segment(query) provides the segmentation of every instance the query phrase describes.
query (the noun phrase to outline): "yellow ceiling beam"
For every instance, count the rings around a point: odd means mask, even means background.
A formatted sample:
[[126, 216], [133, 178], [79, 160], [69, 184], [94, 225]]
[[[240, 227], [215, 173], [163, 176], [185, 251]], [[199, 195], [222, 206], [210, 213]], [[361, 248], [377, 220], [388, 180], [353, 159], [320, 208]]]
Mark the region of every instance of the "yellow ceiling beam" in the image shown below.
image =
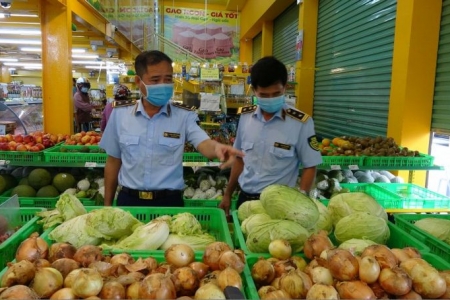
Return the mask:
[[72, 0], [70, 6], [72, 10], [73, 16], [73, 20], [92, 30], [97, 31], [103, 35], [106, 35], [106, 28], [109, 23], [107, 19], [102, 16], [99, 12], [88, 3], [83, 0]]
[[246, 0], [227, 0], [226, 9], [226, 10], [233, 11], [237, 11], [235, 10], [241, 11], [245, 5], [246, 4]]

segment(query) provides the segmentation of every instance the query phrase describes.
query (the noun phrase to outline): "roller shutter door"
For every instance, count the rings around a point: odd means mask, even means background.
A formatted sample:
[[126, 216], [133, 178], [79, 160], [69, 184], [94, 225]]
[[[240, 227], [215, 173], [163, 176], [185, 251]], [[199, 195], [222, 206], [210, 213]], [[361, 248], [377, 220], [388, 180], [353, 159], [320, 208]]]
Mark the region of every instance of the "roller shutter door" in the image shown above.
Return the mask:
[[254, 63], [260, 59], [262, 55], [262, 32], [261, 32], [253, 38], [252, 55], [252, 59], [253, 63]]
[[289, 7], [274, 20], [273, 27], [273, 47], [272, 52], [274, 56], [286, 65], [294, 63], [296, 60], [295, 56], [296, 54], [296, 38], [298, 34], [299, 14], [299, 7], [295, 2]]

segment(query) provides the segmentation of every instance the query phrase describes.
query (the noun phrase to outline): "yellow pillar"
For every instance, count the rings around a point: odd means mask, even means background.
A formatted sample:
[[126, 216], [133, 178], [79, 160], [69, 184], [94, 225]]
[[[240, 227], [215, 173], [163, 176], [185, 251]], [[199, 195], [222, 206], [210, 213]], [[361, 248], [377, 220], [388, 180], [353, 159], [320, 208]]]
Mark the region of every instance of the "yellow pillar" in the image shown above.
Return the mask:
[[240, 58], [239, 61], [243, 62], [247, 62], [249, 65], [253, 63], [253, 55], [252, 50], [253, 52], [253, 40], [248, 38], [247, 38], [240, 40], [240, 47], [239, 54]]
[[[436, 66], [442, 5], [442, 1], [404, 0], [398, 0], [397, 5], [397, 10], [394, 47], [388, 125], [387, 135], [392, 137], [401, 145], [424, 153], [428, 153]], [[424, 186], [426, 172], [415, 172], [414, 183]], [[407, 178], [407, 171], [400, 171], [400, 176]]]
[[269, 56], [272, 55], [273, 51], [273, 21], [266, 21], [263, 23], [262, 30], [262, 50], [261, 57]]
[[42, 38], [43, 92], [43, 101], [44, 131], [55, 134], [60, 133], [69, 134], [73, 132], [73, 111], [72, 88], [72, 62], [71, 64], [72, 34], [71, 28], [72, 20], [71, 11], [69, 7], [71, 1], [67, 1], [67, 6], [55, 1], [51, 3], [47, 1], [41, 1], [39, 6], [40, 10]]
[[303, 30], [303, 45], [302, 60], [296, 63], [296, 78], [297, 84], [296, 88], [297, 104], [297, 108], [311, 115], [313, 112], [313, 98], [314, 92], [315, 70], [316, 45], [317, 35], [318, 9], [318, 4], [319, 0], [307, 0], [302, 3], [299, 10], [299, 30]]
[[11, 81], [11, 77], [8, 68], [4, 66], [0, 66], [0, 82], [7, 83], [9, 83]]

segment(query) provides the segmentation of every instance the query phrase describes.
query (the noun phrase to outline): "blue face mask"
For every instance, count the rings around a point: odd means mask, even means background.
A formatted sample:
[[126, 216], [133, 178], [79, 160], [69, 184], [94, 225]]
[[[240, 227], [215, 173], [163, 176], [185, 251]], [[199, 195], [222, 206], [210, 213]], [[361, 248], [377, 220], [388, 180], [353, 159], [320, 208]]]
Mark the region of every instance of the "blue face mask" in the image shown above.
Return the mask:
[[147, 85], [141, 80], [142, 84], [144, 85], [146, 89], [147, 95], [145, 98], [149, 103], [155, 106], [159, 107], [167, 104], [171, 98], [173, 94], [173, 90], [174, 86], [173, 84], [165, 84]]
[[282, 95], [281, 96], [269, 98], [263, 98], [257, 97], [258, 103], [261, 109], [262, 110], [268, 113], [275, 113], [279, 111], [283, 106], [285, 102], [285, 97], [286, 96]]
[[90, 88], [84, 87], [82, 87], [81, 90], [82, 93], [88, 93], [89, 89]]

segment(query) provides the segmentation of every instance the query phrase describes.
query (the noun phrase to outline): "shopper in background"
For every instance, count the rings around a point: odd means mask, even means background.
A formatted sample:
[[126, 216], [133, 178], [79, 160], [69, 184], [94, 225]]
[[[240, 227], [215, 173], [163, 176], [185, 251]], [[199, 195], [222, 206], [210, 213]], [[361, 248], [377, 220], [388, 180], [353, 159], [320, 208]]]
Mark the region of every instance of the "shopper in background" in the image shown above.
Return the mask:
[[155, 50], [142, 52], [135, 59], [136, 82], [142, 95], [140, 100], [129, 103], [121, 103], [114, 108], [100, 143], [100, 147], [104, 148], [108, 156], [104, 170], [105, 186], [105, 206], [111, 206], [118, 184], [121, 186], [116, 205], [147, 206], [184, 206], [182, 195], [182, 190], [184, 186], [182, 162], [185, 142], [192, 143], [202, 155], [211, 159], [216, 158], [223, 162], [222, 168], [230, 167], [236, 155], [242, 155], [242, 152], [230, 146], [223, 145], [210, 139], [206, 133], [199, 127], [197, 114], [190, 107], [169, 101], [173, 93], [173, 75], [172, 60], [165, 54]]
[[76, 79], [74, 78], [72, 78], [73, 84], [72, 92], [72, 96], [77, 92], [76, 81]]
[[[237, 157], [232, 167], [229, 182], [219, 207], [223, 208], [228, 216], [232, 196], [239, 182], [241, 190], [237, 204], [238, 208], [245, 201], [258, 199], [262, 190], [272, 184], [281, 184], [293, 187], [298, 186], [299, 190], [308, 193], [315, 180], [316, 166], [322, 162], [315, 133], [313, 120], [308, 115], [285, 104], [285, 93], [287, 81], [287, 70], [284, 64], [271, 56], [260, 59], [253, 67], [251, 71], [251, 82], [253, 91], [258, 101], [257, 105], [242, 108], [234, 145], [235, 149], [244, 151], [245, 157]], [[301, 162], [303, 169], [301, 179], [298, 184], [299, 167]]]
[[116, 84], [113, 89], [113, 94], [114, 100], [113, 102], [109, 102], [106, 104], [104, 109], [102, 113], [101, 125], [100, 128], [102, 132], [104, 131], [108, 122], [108, 121], [113, 109], [113, 104], [118, 103], [122, 101], [127, 101], [131, 94], [131, 92], [126, 85]]
[[90, 83], [88, 79], [81, 77], [76, 80], [77, 91], [74, 95], [74, 100], [75, 114], [77, 126], [79, 131], [89, 131], [89, 124], [91, 121], [91, 113], [93, 106], [91, 105], [90, 100], [88, 93], [90, 88]]

